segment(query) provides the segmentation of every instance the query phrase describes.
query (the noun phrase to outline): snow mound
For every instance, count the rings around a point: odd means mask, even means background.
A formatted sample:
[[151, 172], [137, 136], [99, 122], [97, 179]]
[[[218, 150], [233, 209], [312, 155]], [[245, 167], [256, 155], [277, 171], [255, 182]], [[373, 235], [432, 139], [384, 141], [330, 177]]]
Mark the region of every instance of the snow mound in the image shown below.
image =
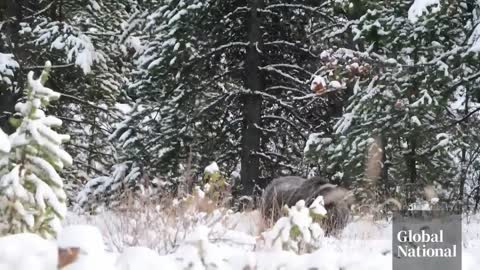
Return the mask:
[[319, 75], [316, 75], [313, 79], [311, 83], [310, 89], [313, 91], [317, 91], [325, 88], [327, 84], [325, 78]]
[[46, 240], [35, 234], [27, 233], [11, 235], [0, 238], [0, 270], [29, 270], [33, 269], [40, 270], [52, 270], [57, 268], [57, 247], [53, 242]]
[[212, 162], [210, 165], [205, 168], [204, 173], [208, 174], [212, 174], [220, 171], [220, 170], [216, 162]]
[[164, 269], [168, 269], [172, 270], [177, 269], [174, 261], [169, 257], [164, 256], [160, 256], [154, 251], [148, 248], [144, 247], [128, 247], [121, 253], [116, 261], [115, 265], [115, 269], [120, 270], [134, 270], [138, 269], [147, 270]]
[[433, 12], [434, 12], [438, 9], [440, 4], [440, 0], [415, 0], [408, 12], [408, 19], [409, 19], [411, 23], [416, 23], [418, 20], [418, 18], [428, 11], [428, 7], [433, 6], [431, 5], [436, 5], [438, 6], [434, 8]]
[[[392, 223], [386, 220], [380, 221], [373, 221], [373, 217], [355, 217], [352, 223], [347, 226], [339, 238], [331, 237], [322, 237], [311, 253], [300, 255], [296, 252], [269, 248], [254, 242], [260, 240], [255, 230], [251, 230], [256, 211], [232, 214], [227, 224], [220, 222], [213, 225], [208, 223], [195, 225], [184, 231], [179, 232], [186, 238], [175, 238], [177, 248], [163, 256], [158, 253], [166, 243], [173, 240], [167, 237], [161, 238], [151, 249], [137, 246], [123, 248], [123, 252], [117, 255], [113, 253], [83, 254], [79, 261], [63, 270], [102, 270], [167, 269], [171, 270], [190, 269], [222, 269], [229, 270], [260, 269], [265, 270], [290, 269], [299, 270], [306, 269], [385, 270], [392, 269]], [[475, 254], [480, 253], [480, 242], [478, 238], [480, 230], [480, 219], [471, 218], [464, 223], [463, 229], [462, 269], [478, 269], [479, 261]], [[305, 229], [305, 218], [299, 214], [298, 208], [294, 211], [295, 221]], [[221, 226], [235, 225], [235, 230]], [[125, 234], [125, 231], [111, 232], [109, 233]], [[254, 234], [241, 233], [242, 229]], [[85, 262], [94, 262], [96, 259], [96, 264], [91, 263], [87, 265]], [[320, 198], [316, 204], [322, 205]], [[109, 215], [109, 221], [114, 217]]]
[[102, 236], [100, 232], [96, 227], [89, 225], [73, 225], [65, 227], [59, 234], [57, 241], [58, 247], [62, 248], [77, 247], [81, 249], [78, 258], [71, 264], [66, 266], [63, 270], [115, 270], [115, 262], [116, 256], [112, 253], [106, 252]]
[[8, 137], [0, 128], [0, 151], [6, 153], [10, 152], [11, 148], [10, 142]]
[[100, 232], [96, 227], [89, 225], [70, 225], [61, 230], [58, 236], [57, 241], [58, 246], [62, 248], [77, 247], [83, 251], [87, 253], [104, 252], [104, 244], [102, 236]]
[[338, 81], [332, 81], [329, 83], [329, 87], [333, 88], [334, 89], [339, 89], [343, 88], [342, 84]]

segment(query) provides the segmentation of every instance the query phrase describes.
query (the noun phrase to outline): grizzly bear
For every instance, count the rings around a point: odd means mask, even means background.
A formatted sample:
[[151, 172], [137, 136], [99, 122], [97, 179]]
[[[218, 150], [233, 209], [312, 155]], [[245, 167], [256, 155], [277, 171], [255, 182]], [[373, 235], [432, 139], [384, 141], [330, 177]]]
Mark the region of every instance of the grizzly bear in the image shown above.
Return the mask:
[[324, 197], [325, 208], [327, 211], [327, 216], [321, 220], [320, 224], [324, 231], [326, 236], [337, 236], [346, 226], [350, 219], [350, 206], [352, 201], [347, 190], [332, 184], [324, 180], [320, 177], [314, 177], [307, 179], [296, 176], [286, 176], [273, 179], [265, 189], [262, 196], [261, 213], [266, 222], [274, 222], [280, 218], [282, 214], [282, 208], [285, 204], [290, 207], [295, 205], [300, 200], [304, 200], [308, 207], [319, 195]]

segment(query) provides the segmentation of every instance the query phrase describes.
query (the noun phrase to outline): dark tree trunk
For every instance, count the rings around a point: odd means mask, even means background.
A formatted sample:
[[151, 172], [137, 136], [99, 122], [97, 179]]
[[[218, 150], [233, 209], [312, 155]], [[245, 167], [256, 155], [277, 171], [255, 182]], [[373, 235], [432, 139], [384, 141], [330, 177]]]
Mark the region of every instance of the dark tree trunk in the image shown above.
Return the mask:
[[[251, 94], [246, 94], [242, 97], [243, 103], [243, 125], [241, 145], [241, 187], [239, 187], [239, 195], [252, 195], [254, 191], [255, 183], [258, 179], [260, 174], [260, 165], [259, 156], [254, 154], [260, 150], [261, 136], [261, 131], [257, 128], [261, 125], [262, 102], [262, 97], [252, 92]], [[249, 46], [246, 60], [245, 71], [246, 79], [245, 83], [247, 88], [251, 91], [263, 91], [264, 86], [263, 77], [260, 71], [261, 59], [258, 49], [261, 44], [260, 20], [256, 11], [262, 6], [262, 0], [249, 0], [249, 6], [251, 9], [249, 21], [248, 37], [249, 41]]]
[[474, 201], [475, 201], [474, 209], [473, 213], [475, 214], [477, 213], [480, 200], [480, 175], [477, 179], [477, 185], [475, 193]]
[[418, 189], [417, 184], [417, 173], [416, 162], [417, 164], [416, 157], [416, 146], [415, 137], [414, 139], [413, 136], [409, 139], [410, 153], [408, 153], [406, 161], [407, 161], [407, 167], [409, 178], [409, 182], [407, 185], [408, 191], [406, 200], [408, 205], [409, 204], [413, 203], [416, 201], [417, 189]]
[[380, 137], [382, 155], [381, 164], [382, 162], [381, 170], [381, 174], [380, 181], [382, 181], [382, 185], [384, 192], [384, 198], [387, 198], [392, 196], [395, 189], [395, 188], [389, 180], [389, 162], [387, 158], [387, 151], [386, 147], [388, 144], [388, 139], [386, 135], [382, 133]]
[[[458, 201], [459, 205], [459, 209], [463, 209], [464, 197], [465, 183], [467, 176], [468, 167], [467, 166], [467, 159], [466, 155], [467, 153], [467, 149], [463, 146], [461, 157], [461, 172], [460, 179], [459, 196]], [[467, 93], [465, 100], [465, 109], [464, 114], [467, 116], [469, 112], [469, 96]], [[466, 121], [466, 125], [468, 125], [468, 118], [464, 121]], [[468, 94], [468, 88], [467, 90], [466, 94], [467, 92]]]

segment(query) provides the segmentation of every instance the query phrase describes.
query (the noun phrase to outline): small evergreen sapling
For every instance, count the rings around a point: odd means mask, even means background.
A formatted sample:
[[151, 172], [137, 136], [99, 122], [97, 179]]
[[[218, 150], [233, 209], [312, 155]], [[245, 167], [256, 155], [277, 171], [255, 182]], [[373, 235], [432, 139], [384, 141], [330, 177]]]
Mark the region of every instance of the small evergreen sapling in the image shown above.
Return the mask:
[[214, 201], [218, 202], [225, 197], [228, 186], [225, 178], [222, 174], [216, 162], [214, 162], [205, 168], [204, 173], [203, 180], [205, 192], [206, 192], [208, 197]]
[[265, 241], [265, 245], [269, 248], [279, 250], [287, 250], [299, 253], [311, 252], [317, 248], [320, 241], [325, 233], [318, 222], [328, 214], [324, 206], [323, 196], [318, 196], [309, 207], [306, 206], [304, 200], [300, 200], [292, 207], [285, 206], [286, 215], [277, 221], [271, 230], [262, 233], [262, 237]]
[[0, 235], [25, 232], [34, 232], [48, 238], [54, 235], [60, 226], [60, 221], [66, 213], [66, 197], [63, 187], [63, 182], [58, 172], [72, 164], [72, 157], [61, 148], [61, 144], [69, 140], [70, 136], [57, 133], [52, 128], [61, 126], [62, 121], [54, 116], [47, 116], [43, 110], [50, 102], [58, 99], [61, 95], [43, 85], [47, 80], [51, 63], [47, 62], [44, 70], [38, 79], [33, 78], [33, 72], [28, 73], [28, 82], [25, 101], [15, 105], [17, 130], [7, 138], [9, 142], [3, 146], [10, 144], [10, 149], [4, 148], [10, 150], [8, 155], [0, 154], [7, 158], [0, 158], [0, 210]]

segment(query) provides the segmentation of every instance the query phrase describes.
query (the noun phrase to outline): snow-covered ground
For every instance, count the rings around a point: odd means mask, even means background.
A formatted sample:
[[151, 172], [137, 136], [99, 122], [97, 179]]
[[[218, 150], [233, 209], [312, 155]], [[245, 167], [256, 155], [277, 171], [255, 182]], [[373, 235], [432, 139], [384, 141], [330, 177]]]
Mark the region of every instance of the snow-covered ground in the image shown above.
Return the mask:
[[[354, 222], [350, 223], [339, 238], [322, 238], [316, 251], [309, 254], [301, 254], [269, 248], [262, 243], [261, 234], [264, 229], [258, 211], [242, 213], [224, 212], [217, 210], [212, 213], [193, 217], [186, 223], [177, 223], [169, 228], [162, 228], [157, 222], [150, 222], [153, 228], [148, 228], [136, 235], [137, 240], [129, 239], [128, 245], [136, 245], [147, 246], [157, 251], [161, 259], [169, 262], [171, 269], [327, 269], [391, 269], [391, 239], [392, 227], [389, 222], [374, 222], [366, 218], [357, 218]], [[91, 217], [69, 215], [68, 223], [87, 223], [95, 225], [102, 230], [107, 247], [114, 254], [119, 254], [126, 247], [119, 243], [119, 239], [126, 239], [123, 231], [129, 226], [111, 226], [115, 223], [126, 223], [123, 219], [110, 213]], [[463, 228], [463, 269], [475, 269], [480, 267], [480, 259], [475, 255], [480, 253], [480, 215], [464, 221]], [[148, 229], [160, 229], [157, 233]], [[140, 226], [132, 221], [131, 226]]]
[[[68, 270], [119, 269], [123, 270], [170, 269], [291, 269], [354, 269], [383, 270], [392, 268], [391, 253], [391, 239], [392, 225], [387, 222], [373, 222], [367, 218], [358, 218], [347, 226], [340, 238], [322, 238], [314, 252], [301, 254], [276, 249], [262, 243], [261, 232], [265, 230], [257, 211], [234, 213], [230, 211], [215, 210], [209, 213], [196, 213], [188, 219], [180, 214], [167, 218], [160, 216], [145, 217], [144, 214], [121, 214], [105, 213], [94, 216], [78, 215], [70, 213], [65, 223], [65, 229], [61, 232], [57, 243], [60, 247], [79, 246], [81, 251], [77, 261], [63, 269]], [[47, 261], [53, 255], [37, 257], [33, 252], [41, 254], [56, 252], [48, 241], [43, 242], [44, 247], [42, 252], [42, 240], [31, 235], [20, 237], [0, 238], [0, 246], [8, 246], [15, 242], [16, 251], [7, 252], [0, 248], [0, 270], [28, 269], [33, 259]], [[464, 221], [463, 228], [463, 269], [477, 269], [480, 265], [480, 259], [475, 255], [480, 253], [480, 215]], [[24, 256], [31, 254], [30, 263], [25, 264], [27, 268], [22, 268], [17, 264], [10, 269], [6, 256], [20, 262], [18, 252]], [[77, 226], [72, 224], [88, 224], [93, 226]], [[45, 267], [51, 267], [52, 263], [44, 262]], [[52, 269], [38, 267], [37, 269]]]

